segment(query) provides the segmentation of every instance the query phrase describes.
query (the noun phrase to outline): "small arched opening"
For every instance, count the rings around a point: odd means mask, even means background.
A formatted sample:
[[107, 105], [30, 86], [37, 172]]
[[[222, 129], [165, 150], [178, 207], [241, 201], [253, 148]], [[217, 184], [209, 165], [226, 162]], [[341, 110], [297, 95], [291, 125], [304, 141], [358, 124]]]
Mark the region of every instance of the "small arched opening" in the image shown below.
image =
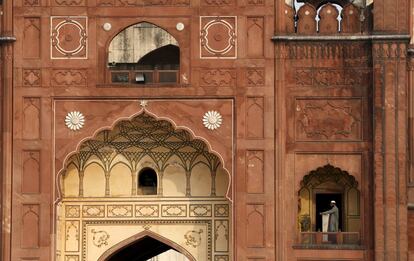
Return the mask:
[[157, 175], [154, 169], [147, 167], [146, 167], [139, 172], [138, 177], [138, 194], [145, 195], [156, 195], [157, 193]]
[[172, 35], [165, 30], [153, 24], [145, 22], [142, 22], [128, 27], [115, 36], [110, 43], [108, 53], [108, 68], [110, 72], [109, 79], [111, 83], [130, 84], [165, 84], [178, 83], [179, 78], [180, 58], [180, 50], [178, 42]]

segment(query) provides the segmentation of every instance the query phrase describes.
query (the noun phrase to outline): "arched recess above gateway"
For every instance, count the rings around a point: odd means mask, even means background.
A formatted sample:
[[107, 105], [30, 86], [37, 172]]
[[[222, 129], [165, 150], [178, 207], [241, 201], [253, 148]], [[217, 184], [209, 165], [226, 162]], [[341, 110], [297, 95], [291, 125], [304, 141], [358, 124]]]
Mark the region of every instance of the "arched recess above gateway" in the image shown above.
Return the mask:
[[[176, 251], [180, 253], [186, 257], [190, 261], [197, 261], [187, 250], [183, 248], [179, 245], [162, 236], [150, 231], [145, 231], [124, 240], [115, 245], [106, 251], [101, 255], [97, 261], [139, 260], [146, 260], [151, 258], [171, 249]], [[132, 253], [134, 255], [129, 255]]]
[[109, 70], [110, 82], [120, 84], [175, 84], [179, 82], [180, 60], [180, 49], [179, 44], [175, 37], [162, 28], [154, 24], [146, 22], [141, 22], [129, 26], [117, 34], [111, 41], [108, 48], [107, 67]]
[[[58, 178], [59, 183], [58, 190], [60, 199], [66, 197], [74, 198], [93, 197], [102, 197], [135, 196], [142, 195], [139, 184], [138, 176], [143, 169], [153, 168], [157, 176], [157, 196], [163, 196], [164, 192], [170, 196], [192, 196], [192, 188], [202, 184], [193, 183], [192, 175], [205, 176], [200, 180], [212, 185], [207, 191], [208, 195], [196, 195], [200, 196], [220, 196], [228, 197], [231, 180], [230, 174], [223, 166], [221, 158], [210, 151], [209, 147], [203, 140], [196, 138], [187, 130], [175, 128], [168, 120], [159, 120], [144, 110], [143, 112], [129, 119], [125, 119], [118, 122], [110, 129], [101, 130], [93, 137], [82, 142], [75, 153], [69, 156], [65, 161], [65, 166]], [[178, 186], [184, 191], [170, 192], [165, 184], [171, 185], [169, 179], [171, 171], [177, 176], [182, 176], [188, 180], [184, 186]], [[130, 193], [120, 195], [114, 192], [130, 187]], [[205, 165], [204, 174], [196, 167], [201, 164]], [[123, 174], [117, 174], [118, 179], [112, 179], [117, 171]], [[192, 173], [195, 168], [197, 173]], [[123, 178], [123, 182], [118, 181]]]

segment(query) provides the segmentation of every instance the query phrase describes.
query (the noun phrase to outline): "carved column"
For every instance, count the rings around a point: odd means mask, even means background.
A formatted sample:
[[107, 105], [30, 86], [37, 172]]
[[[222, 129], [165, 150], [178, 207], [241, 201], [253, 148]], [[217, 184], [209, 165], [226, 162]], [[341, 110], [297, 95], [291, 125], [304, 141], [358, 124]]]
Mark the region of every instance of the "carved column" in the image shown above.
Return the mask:
[[191, 185], [190, 181], [191, 177], [191, 170], [186, 170], [186, 196], [189, 197], [191, 196]]
[[403, 41], [378, 41], [373, 43], [374, 79], [374, 166], [375, 201], [374, 205], [375, 219], [375, 260], [407, 260], [407, 195], [406, 191], [407, 165], [407, 134], [408, 130], [407, 99], [407, 65], [406, 61], [407, 43]]
[[109, 187], [110, 172], [109, 170], [105, 170], [105, 196], [110, 196], [110, 185]]
[[163, 176], [164, 170], [160, 170], [158, 174], [158, 181], [157, 179], [158, 187], [158, 193], [157, 191], [158, 196], [162, 196], [163, 194]]
[[80, 170], [79, 173], [79, 197], [83, 197], [84, 195], [84, 170]]
[[131, 194], [132, 196], [136, 196], [137, 194], [137, 188], [138, 184], [137, 177], [137, 171], [134, 167], [134, 169], [132, 169], [131, 174], [131, 180], [132, 178], [131, 187]]
[[211, 173], [212, 182], [211, 185], [211, 196], [216, 196], [216, 170], [213, 170], [212, 168]]

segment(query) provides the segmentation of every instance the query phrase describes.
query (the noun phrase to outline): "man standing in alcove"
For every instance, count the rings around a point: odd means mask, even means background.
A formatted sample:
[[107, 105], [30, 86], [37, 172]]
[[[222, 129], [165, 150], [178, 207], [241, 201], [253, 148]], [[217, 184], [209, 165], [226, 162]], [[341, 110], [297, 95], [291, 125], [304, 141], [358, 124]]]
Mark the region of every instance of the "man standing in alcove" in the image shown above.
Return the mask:
[[319, 213], [322, 215], [329, 214], [328, 232], [338, 232], [339, 216], [339, 210], [336, 205], [336, 202], [332, 200], [330, 203], [331, 209], [327, 211]]

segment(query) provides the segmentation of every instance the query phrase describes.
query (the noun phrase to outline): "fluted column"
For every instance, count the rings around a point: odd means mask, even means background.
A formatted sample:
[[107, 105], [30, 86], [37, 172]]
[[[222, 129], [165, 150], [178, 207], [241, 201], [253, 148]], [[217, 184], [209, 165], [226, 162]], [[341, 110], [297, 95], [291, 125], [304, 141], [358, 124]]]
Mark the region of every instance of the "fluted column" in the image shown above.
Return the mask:
[[375, 188], [374, 201], [375, 260], [379, 261], [398, 260], [407, 260], [407, 185], [406, 181], [407, 177], [408, 132], [407, 83], [407, 41], [399, 40], [373, 42], [374, 80], [374, 179]]

